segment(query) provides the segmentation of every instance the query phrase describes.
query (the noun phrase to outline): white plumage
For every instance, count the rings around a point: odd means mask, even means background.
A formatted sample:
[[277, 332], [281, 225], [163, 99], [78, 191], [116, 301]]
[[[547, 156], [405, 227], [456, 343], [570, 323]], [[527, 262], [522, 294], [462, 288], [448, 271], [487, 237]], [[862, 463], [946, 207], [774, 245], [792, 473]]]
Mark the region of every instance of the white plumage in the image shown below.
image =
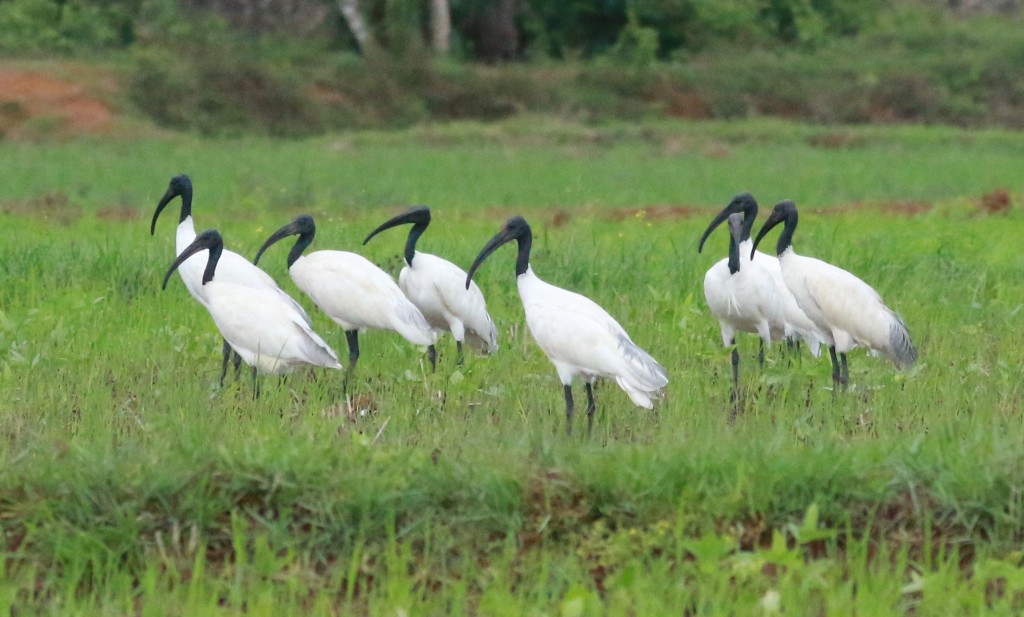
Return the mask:
[[[786, 286], [792, 292], [797, 303], [822, 334], [824, 343], [829, 346], [833, 364], [833, 378], [837, 385], [847, 386], [848, 378], [845, 353], [860, 345], [888, 357], [900, 369], [912, 367], [918, 356], [907, 329], [900, 317], [886, 305], [875, 290], [853, 274], [821, 260], [796, 254], [792, 247], [792, 237], [798, 222], [796, 206], [788, 200], [776, 205], [754, 243], [755, 247], [769, 230], [781, 223], [786, 223], [777, 245], [778, 258]], [[842, 354], [842, 369], [836, 359], [836, 352]]]
[[[458, 363], [462, 363], [462, 345], [465, 341], [475, 350], [484, 354], [493, 353], [497, 348], [497, 330], [488, 312], [482, 292], [475, 283], [465, 288], [466, 272], [454, 264], [442, 258], [415, 250], [417, 241], [430, 223], [431, 218], [429, 207], [418, 206], [385, 222], [368, 235], [364, 244], [379, 232], [401, 224], [412, 224], [405, 247], [404, 257], [406, 264], [399, 274], [399, 287], [421, 312], [432, 328], [439, 332], [450, 331], [458, 346]], [[435, 363], [436, 353], [432, 347], [428, 351], [433, 365]]]
[[591, 386], [597, 377], [613, 378], [636, 405], [651, 409], [654, 399], [668, 383], [667, 372], [656, 360], [632, 341], [621, 325], [602, 308], [591, 300], [579, 294], [565, 290], [542, 281], [534, 274], [529, 264], [529, 257], [532, 244], [532, 232], [526, 220], [518, 216], [510, 219], [501, 231], [486, 244], [471, 267], [465, 283], [468, 287], [474, 273], [485, 258], [500, 246], [517, 239], [518, 253], [516, 264], [517, 285], [530, 331], [540, 348], [555, 366], [563, 386], [566, 403], [567, 427], [570, 431], [574, 405], [571, 392], [571, 381], [577, 376], [584, 378], [588, 401], [588, 430], [592, 425], [595, 408]]
[[317, 251], [302, 255], [315, 236], [315, 223], [311, 216], [301, 215], [272, 234], [258, 251], [255, 261], [275, 242], [292, 235], [299, 235], [288, 256], [289, 273], [295, 283], [320, 309], [345, 330], [349, 348], [349, 372], [353, 371], [359, 357], [358, 332], [369, 329], [393, 330], [415, 345], [428, 346], [436, 342], [436, 335], [421, 313], [403, 293], [391, 276], [365, 258], [355, 253], [332, 250]]
[[163, 284], [164, 289], [172, 273], [197, 253], [208, 250], [208, 256], [200, 280], [206, 301], [205, 305], [222, 335], [247, 364], [264, 373], [281, 374], [303, 365], [342, 369], [335, 352], [310, 327], [300, 312], [273, 290], [251, 287], [220, 279], [219, 261], [224, 255], [222, 237], [214, 230], [206, 230], [181, 252], [166, 274]]
[[[272, 277], [237, 253], [225, 249], [221, 254], [217, 267], [218, 283], [231, 283], [247, 287], [266, 290], [276, 296], [279, 300], [291, 305], [300, 315], [306, 324], [311, 324], [310, 318], [302, 306], [279, 287]], [[180, 221], [175, 232], [176, 254], [181, 255], [197, 238], [191, 211], [194, 188], [188, 175], [179, 175], [172, 178], [167, 190], [159, 202], [153, 216], [151, 224], [151, 236], [155, 233], [157, 219], [166, 205], [176, 197], [181, 197]], [[177, 270], [191, 296], [206, 308], [210, 308], [209, 291], [202, 281], [206, 260], [198, 255], [185, 260]], [[223, 385], [227, 367], [229, 349], [225, 348], [223, 367], [220, 380]]]

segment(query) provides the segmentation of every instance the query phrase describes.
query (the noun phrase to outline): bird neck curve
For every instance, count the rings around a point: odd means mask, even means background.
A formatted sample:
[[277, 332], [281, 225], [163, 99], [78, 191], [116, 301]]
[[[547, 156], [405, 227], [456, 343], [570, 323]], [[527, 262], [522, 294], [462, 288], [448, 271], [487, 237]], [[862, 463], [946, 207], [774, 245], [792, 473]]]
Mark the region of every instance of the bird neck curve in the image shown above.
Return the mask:
[[214, 242], [208, 250], [208, 259], [202, 280], [203, 286], [212, 280], [213, 280], [217, 266], [223, 250], [223, 242]]
[[426, 230], [429, 223], [415, 223], [412, 227], [407, 237], [407, 241], [405, 247], [405, 255], [404, 255], [407, 265], [411, 267], [415, 254], [416, 245], [419, 238]]
[[304, 251], [313, 241], [315, 234], [315, 230], [305, 231], [299, 234], [298, 238], [289, 253], [287, 264], [290, 269], [294, 264], [302, 255]]
[[187, 186], [181, 193], [181, 206], [179, 220], [179, 224], [184, 222], [187, 218], [191, 217], [191, 211], [193, 194], [191, 186]]
[[794, 211], [787, 214], [784, 220], [784, 228], [778, 239], [776, 249], [777, 256], [782, 256], [786, 251], [792, 247], [792, 240], [798, 221], [798, 214]]
[[532, 232], [528, 225], [523, 232], [517, 237], [518, 251], [516, 263], [516, 273], [517, 277], [527, 273], [530, 267], [529, 260], [532, 247]]

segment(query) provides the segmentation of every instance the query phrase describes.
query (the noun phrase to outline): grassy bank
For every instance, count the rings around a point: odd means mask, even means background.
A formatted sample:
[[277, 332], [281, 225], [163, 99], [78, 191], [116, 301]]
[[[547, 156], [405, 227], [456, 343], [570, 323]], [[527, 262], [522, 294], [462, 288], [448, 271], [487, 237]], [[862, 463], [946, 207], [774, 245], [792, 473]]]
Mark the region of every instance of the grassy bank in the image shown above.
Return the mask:
[[[0, 267], [0, 517], [6, 555], [0, 601], [21, 610], [68, 614], [439, 614], [752, 614], [1012, 614], [1021, 584], [1021, 331], [1015, 326], [1024, 297], [1018, 211], [990, 215], [976, 198], [1000, 185], [1017, 197], [1013, 135], [936, 129], [822, 129], [772, 123], [540, 128], [516, 123], [497, 127], [457, 126], [296, 142], [165, 139], [122, 143], [2, 144]], [[553, 370], [527, 333], [514, 283], [511, 248], [495, 254], [477, 276], [500, 331], [500, 352], [453, 366], [454, 344], [445, 338], [438, 373], [430, 374], [421, 351], [384, 332], [366, 334], [352, 402], [340, 397], [340, 375], [301, 373], [267, 381], [255, 402], [247, 378], [217, 389], [219, 338], [211, 321], [175, 278], [163, 293], [158, 286], [173, 253], [173, 216], [148, 235], [149, 217], [169, 177], [183, 170], [194, 174], [198, 227], [218, 226], [229, 245], [247, 255], [295, 212], [312, 211], [320, 221], [315, 247], [356, 250], [393, 270], [404, 239], [398, 231], [360, 247], [364, 234], [405, 203], [434, 205], [436, 220], [419, 245], [465, 267], [510, 212], [522, 211], [535, 225], [534, 269], [545, 280], [586, 294], [607, 308], [671, 373], [667, 397], [654, 412], [635, 409], [613, 383], [600, 386], [594, 436], [564, 436], [560, 388]], [[771, 349], [764, 370], [756, 369], [754, 341], [741, 338], [744, 413], [730, 420], [728, 354], [702, 301], [702, 274], [725, 252], [724, 234], [698, 255], [695, 244], [713, 212], [739, 190], [755, 191], [765, 209], [784, 196], [803, 206], [796, 250], [832, 261], [864, 277], [904, 316], [922, 353], [919, 366], [905, 375], [858, 351], [851, 356], [852, 392], [833, 399], [827, 361]], [[314, 310], [315, 328], [338, 350], [344, 350], [343, 334]], [[264, 267], [289, 290], [283, 255], [271, 254]]]

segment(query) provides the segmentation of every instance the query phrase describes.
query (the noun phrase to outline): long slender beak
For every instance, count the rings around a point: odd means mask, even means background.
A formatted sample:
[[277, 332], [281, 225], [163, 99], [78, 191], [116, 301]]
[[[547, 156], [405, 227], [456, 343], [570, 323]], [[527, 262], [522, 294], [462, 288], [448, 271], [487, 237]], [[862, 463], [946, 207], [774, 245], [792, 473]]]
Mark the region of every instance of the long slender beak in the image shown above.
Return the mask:
[[258, 264], [258, 262], [263, 253], [272, 245], [277, 242], [292, 235], [300, 233], [293, 222], [290, 222], [276, 231], [265, 241], [256, 254], [253, 261], [254, 264]]
[[739, 247], [742, 241], [743, 227], [743, 216], [740, 214], [733, 214], [728, 217], [728, 225], [731, 236], [737, 247]]
[[180, 194], [169, 187], [168, 189], [158, 203], [151, 222], [151, 235], [155, 235], [155, 228], [159, 215], [169, 202], [175, 197]]
[[466, 283], [466, 288], [469, 289], [474, 274], [485, 259], [499, 247], [515, 239], [515, 235], [509, 232], [508, 228], [504, 228], [490, 239], [480, 252], [472, 264], [467, 274]]
[[755, 253], [758, 245], [763, 237], [775, 226], [782, 222], [782, 218], [776, 216], [774, 211], [767, 219], [756, 237], [751, 250], [751, 259], [753, 259]]
[[[214, 231], [207, 231], [198, 236], [189, 246], [184, 249], [171, 265], [164, 277], [161, 289], [165, 290], [170, 278], [176, 269], [189, 258], [198, 253], [210, 249], [218, 245], [222, 247], [223, 243], [219, 234]], [[208, 281], [204, 274], [203, 284], [205, 285]]]
[[703, 245], [708, 237], [717, 227], [719, 225], [729, 217], [730, 211], [728, 207], [717, 214], [703, 234], [698, 245], [698, 253], [702, 252]]
[[367, 244], [372, 237], [385, 230], [404, 224], [408, 224], [415, 223], [414, 216], [415, 212], [405, 212], [390, 219], [379, 226], [371, 232], [368, 235], [364, 240], [363, 245]]

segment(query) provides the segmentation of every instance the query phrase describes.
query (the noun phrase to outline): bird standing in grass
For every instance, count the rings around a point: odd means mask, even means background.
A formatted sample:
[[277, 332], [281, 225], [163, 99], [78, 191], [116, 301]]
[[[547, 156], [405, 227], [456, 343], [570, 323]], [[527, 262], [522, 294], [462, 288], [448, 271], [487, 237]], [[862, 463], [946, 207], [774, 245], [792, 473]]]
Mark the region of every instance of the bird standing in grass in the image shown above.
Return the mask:
[[413, 344], [423, 346], [433, 345], [437, 338], [429, 323], [388, 274], [365, 258], [355, 253], [333, 250], [323, 250], [302, 254], [314, 239], [316, 229], [314, 219], [308, 215], [301, 215], [276, 231], [261, 246], [254, 259], [257, 264], [264, 251], [275, 243], [294, 234], [299, 236], [288, 255], [287, 261], [289, 273], [296, 285], [336, 323], [344, 329], [349, 349], [349, 364], [345, 379], [346, 386], [359, 358], [358, 332], [368, 329], [378, 329], [394, 331]]
[[[258, 289], [265, 289], [272, 292], [295, 309], [307, 324], [311, 323], [309, 316], [301, 306], [278, 286], [271, 277], [239, 254], [223, 249], [218, 262], [218, 280]], [[180, 255], [197, 237], [192, 216], [193, 185], [189, 177], [183, 174], [172, 178], [166, 191], [158, 203], [151, 222], [151, 235], [155, 235], [155, 226], [162, 211], [176, 196], [181, 198], [180, 220], [176, 230], [176, 254]], [[190, 294], [201, 304], [209, 310], [209, 300], [207, 290], [202, 281], [205, 263], [201, 256], [181, 262], [178, 272]], [[222, 370], [219, 381], [223, 387], [231, 352], [231, 345], [224, 339]], [[235, 360], [236, 369], [242, 357], [236, 353]]]
[[878, 293], [864, 281], [847, 271], [821, 260], [796, 254], [791, 245], [798, 221], [797, 208], [792, 201], [786, 200], [777, 204], [754, 241], [752, 252], [769, 231], [779, 224], [785, 225], [777, 243], [776, 250], [786, 285], [793, 294], [799, 306], [819, 329], [829, 350], [833, 367], [833, 383], [835, 388], [845, 391], [849, 381], [846, 353], [859, 345], [887, 357], [900, 369], [911, 368], [918, 357], [908, 330], [900, 317], [885, 304]]
[[[417, 241], [431, 222], [430, 209], [426, 206], [417, 206], [381, 224], [366, 237], [364, 245], [379, 232], [403, 224], [411, 224], [404, 251], [405, 266], [399, 274], [399, 286], [435, 330], [451, 332], [457, 343], [457, 364], [463, 363], [463, 341], [474, 349], [486, 355], [497, 350], [497, 330], [488, 312], [483, 295], [475, 283], [465, 288], [466, 272], [451, 262], [431, 254], [416, 251]], [[432, 345], [427, 349], [432, 368], [436, 369], [436, 347]]]
[[324, 340], [312, 330], [303, 314], [289, 301], [273, 290], [248, 286], [221, 280], [219, 265], [224, 255], [222, 238], [216, 230], [207, 230], [197, 236], [194, 241], [184, 248], [169, 268], [163, 280], [162, 289], [165, 289], [172, 274], [198, 252], [209, 251], [200, 279], [207, 309], [225, 340], [252, 369], [254, 384], [258, 370], [270, 374], [281, 374], [289, 372], [297, 366], [316, 366], [334, 369], [342, 368], [335, 353]]
[[517, 284], [529, 329], [540, 348], [554, 365], [562, 383], [566, 407], [567, 431], [571, 433], [574, 404], [571, 388], [572, 380], [578, 375], [583, 378], [588, 399], [588, 431], [592, 430], [593, 418], [596, 408], [592, 388], [594, 381], [599, 377], [613, 378], [636, 405], [646, 408], [653, 407], [653, 400], [668, 383], [667, 372], [655, 359], [633, 342], [623, 328], [605, 310], [588, 298], [544, 282], [533, 273], [529, 261], [532, 244], [532, 230], [524, 218], [517, 216], [508, 220], [504, 227], [485, 245], [469, 269], [465, 284], [468, 288], [476, 271], [485, 259], [499, 247], [514, 240], [519, 245], [515, 268]]

